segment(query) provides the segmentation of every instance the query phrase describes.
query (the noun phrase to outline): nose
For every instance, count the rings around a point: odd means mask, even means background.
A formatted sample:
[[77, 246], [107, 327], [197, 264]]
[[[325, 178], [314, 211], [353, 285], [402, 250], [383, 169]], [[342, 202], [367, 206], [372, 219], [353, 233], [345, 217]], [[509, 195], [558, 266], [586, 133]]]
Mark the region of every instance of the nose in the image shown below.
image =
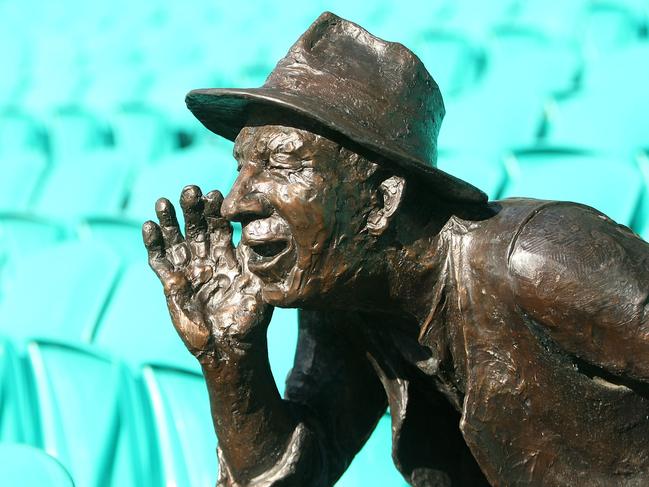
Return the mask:
[[243, 221], [267, 217], [271, 215], [273, 210], [265, 195], [260, 191], [254, 188], [252, 175], [247, 170], [242, 169], [229, 193], [222, 202], [221, 211], [222, 216], [231, 221]]

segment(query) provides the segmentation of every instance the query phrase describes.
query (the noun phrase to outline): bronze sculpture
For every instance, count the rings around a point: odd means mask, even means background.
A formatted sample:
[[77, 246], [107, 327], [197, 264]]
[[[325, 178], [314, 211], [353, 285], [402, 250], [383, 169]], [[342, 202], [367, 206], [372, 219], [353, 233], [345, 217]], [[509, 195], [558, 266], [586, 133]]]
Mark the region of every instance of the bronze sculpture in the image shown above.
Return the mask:
[[[206, 379], [219, 446], [219, 486], [329, 486], [340, 477], [389, 404], [392, 419], [394, 463], [413, 486], [536, 485], [632, 486], [649, 484], [649, 268], [649, 246], [629, 230], [589, 207], [572, 203], [517, 199], [489, 202], [481, 191], [435, 168], [436, 138], [445, 109], [437, 86], [417, 57], [401, 45], [380, 40], [357, 25], [326, 12], [317, 19], [280, 61], [262, 88], [194, 90], [186, 97], [189, 108], [207, 128], [234, 141], [240, 174], [226, 199], [216, 190], [204, 196], [196, 186], [184, 188], [180, 202], [187, 223], [182, 237], [171, 202], [162, 198], [155, 206], [160, 223], [146, 222], [142, 231], [151, 266], [162, 282], [173, 322], [188, 349], [199, 359]], [[298, 349], [284, 400], [279, 396], [269, 369], [265, 332], [274, 306], [300, 308]], [[232, 248], [230, 220], [242, 223], [242, 244]]]

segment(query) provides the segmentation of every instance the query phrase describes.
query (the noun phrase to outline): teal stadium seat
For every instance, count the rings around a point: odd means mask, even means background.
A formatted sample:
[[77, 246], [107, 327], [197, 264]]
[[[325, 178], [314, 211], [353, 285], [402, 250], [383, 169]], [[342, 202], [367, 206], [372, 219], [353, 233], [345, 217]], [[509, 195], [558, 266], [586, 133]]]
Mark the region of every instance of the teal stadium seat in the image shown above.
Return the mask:
[[647, 14], [649, 7], [644, 0], [619, 1], [607, 0], [608, 1], [593, 2], [586, 12], [581, 42], [584, 50], [589, 57], [594, 57], [616, 49], [622, 48], [638, 40], [647, 24]]
[[577, 44], [570, 40], [552, 38], [542, 31], [524, 27], [510, 26], [502, 26], [497, 28], [486, 42], [488, 57], [486, 73], [490, 83], [505, 86], [522, 85], [542, 95], [565, 94], [574, 90], [583, 64], [582, 55]]
[[120, 260], [112, 251], [97, 244], [88, 245], [77, 242], [70, 242], [56, 245], [36, 253], [12, 260], [3, 274], [4, 291], [0, 303], [0, 333], [19, 341], [26, 338], [37, 337], [55, 338], [79, 342], [89, 342], [94, 335], [97, 322], [103, 310], [107, 297], [112, 290], [120, 271]]
[[143, 246], [141, 232], [142, 221], [131, 220], [121, 216], [117, 217], [94, 217], [84, 218], [77, 227], [77, 233], [80, 240], [88, 243], [97, 242], [112, 249], [124, 262], [139, 261], [146, 261], [146, 253]]
[[[225, 196], [236, 178], [236, 162], [232, 155], [232, 143], [214, 136], [202, 144], [174, 152], [161, 160], [157, 164], [146, 166], [141, 168], [132, 186], [129, 200], [125, 215], [133, 220], [143, 222], [148, 219], [155, 219], [155, 201], [160, 197], [166, 197], [175, 204], [178, 200], [183, 187], [189, 184], [196, 184], [206, 193], [214, 189], [219, 189]], [[177, 211], [179, 219], [182, 219], [182, 213]]]
[[172, 324], [167, 308], [161, 284], [146, 262], [146, 256], [142, 255], [141, 259], [128, 266], [121, 276], [100, 323], [93, 341], [95, 346], [125, 361], [134, 370], [138, 370], [141, 365], [147, 363], [155, 363], [200, 372], [199, 364], [191, 354], [187, 351]]
[[294, 359], [297, 342], [298, 326], [298, 314], [296, 309], [291, 309], [275, 308], [273, 314], [267, 335], [268, 347], [268, 354], [272, 372], [280, 394], [284, 396], [285, 382], [287, 377], [293, 366]]
[[45, 155], [41, 152], [33, 149], [13, 152], [0, 156], [0, 169], [2, 176], [0, 180], [0, 212], [23, 212], [29, 210], [41, 187], [46, 176], [47, 162]]
[[515, 13], [512, 17], [510, 23], [521, 26], [530, 27], [538, 29], [555, 38], [574, 38], [586, 13], [590, 0], [572, 0], [567, 2], [563, 0], [524, 0], [517, 3]]
[[203, 377], [200, 373], [160, 366], [145, 366], [142, 372], [145, 393], [151, 408], [150, 414], [154, 428], [154, 439], [151, 443], [156, 449], [155, 456], [158, 475], [154, 485], [173, 485], [191, 487], [201, 487], [214, 485], [217, 477], [216, 438], [211, 419], [208, 395]]
[[430, 72], [435, 73], [435, 79], [445, 97], [453, 97], [475, 84], [484, 66], [485, 54], [481, 48], [458, 32], [442, 31], [431, 31], [423, 34], [421, 40], [413, 47], [416, 53]]
[[649, 124], [649, 99], [646, 88], [649, 84], [649, 42], [643, 42], [615, 51], [610, 52], [588, 63], [584, 75], [584, 85], [581, 91], [567, 99], [558, 101], [551, 111], [545, 143], [557, 146], [568, 146], [588, 149], [626, 156], [634, 155], [639, 149], [649, 147], [649, 134], [646, 129]]
[[55, 164], [76, 163], [88, 151], [107, 146], [106, 129], [100, 121], [83, 107], [71, 106], [53, 111], [46, 121], [51, 161]]
[[27, 255], [31, 253], [40, 251], [67, 238], [68, 233], [67, 229], [60, 224], [54, 221], [42, 218], [31, 216], [12, 213], [0, 214], [0, 248], [3, 247], [7, 258]]
[[30, 75], [25, 81], [24, 91], [22, 95], [21, 105], [31, 112], [45, 115], [50, 112], [73, 104], [79, 89], [83, 86], [84, 74], [78, 49], [75, 48], [74, 41], [71, 36], [59, 35], [50, 36], [44, 35], [36, 35], [29, 38], [29, 51], [31, 64]]
[[0, 443], [31, 443], [35, 441], [35, 423], [31, 420], [30, 405], [27, 394], [26, 379], [20, 358], [9, 340], [0, 336]]
[[173, 133], [161, 113], [152, 108], [139, 105], [132, 105], [121, 109], [112, 115], [109, 122], [112, 129], [115, 148], [133, 166], [140, 166], [156, 160], [172, 150], [174, 142]]
[[[20, 153], [27, 152], [45, 152], [44, 136], [44, 132], [42, 127], [39, 122], [27, 113], [15, 107], [0, 112], [0, 157], [4, 159], [16, 152]], [[5, 163], [5, 161], [0, 161], [0, 163]]]
[[[527, 85], [492, 84], [487, 82], [481, 82], [473, 89], [468, 91], [458, 98], [446, 100], [446, 115], [440, 131], [438, 144], [441, 151], [477, 155], [484, 158], [496, 157], [510, 150], [534, 145], [543, 119], [545, 96]], [[494, 122], [494, 113], [506, 113], [509, 115]]]
[[611, 158], [570, 151], [537, 150], [518, 154], [505, 161], [509, 171], [509, 181], [501, 197], [531, 197], [543, 199], [573, 201], [594, 207], [619, 223], [627, 225], [631, 225], [638, 211], [643, 188], [639, 171], [632, 161]]
[[488, 36], [492, 30], [500, 25], [508, 23], [512, 17], [516, 12], [520, 2], [516, 0], [496, 0], [488, 2], [484, 2], [479, 0], [454, 0], [449, 4], [447, 16], [441, 20], [446, 24], [454, 28], [463, 32], [467, 35], [477, 39], [482, 39]]
[[453, 175], [469, 182], [482, 190], [492, 199], [498, 198], [506, 182], [506, 172], [500, 158], [494, 157], [486, 157], [478, 155], [450, 153], [443, 152], [438, 155], [438, 167], [443, 170]]
[[37, 445], [61, 462], [71, 473], [77, 487], [92, 486], [145, 486], [150, 478], [147, 470], [146, 427], [135, 403], [138, 399], [137, 390], [130, 376], [120, 364], [86, 347], [66, 345], [49, 341], [33, 341], [27, 345], [27, 358], [33, 380], [33, 392], [37, 422], [40, 427]]
[[61, 463], [51, 456], [38, 449], [31, 446], [8, 443], [4, 444], [0, 443], [0, 457], [2, 461], [0, 465], [0, 475], [3, 485], [19, 487], [74, 487], [74, 483], [70, 474]]
[[89, 151], [78, 155], [76, 160], [53, 166], [34, 205], [34, 209], [38, 214], [56, 218], [63, 221], [73, 221], [85, 216], [117, 215], [121, 212], [126, 200], [131, 173], [131, 167], [126, 155], [117, 151], [104, 149]]
[[361, 451], [356, 456], [347, 470], [336, 484], [337, 487], [364, 487], [369, 485], [391, 487], [407, 487], [408, 485], [394, 465], [391, 459], [392, 438], [391, 429], [391, 420], [389, 415], [384, 415], [377, 424], [376, 428]]

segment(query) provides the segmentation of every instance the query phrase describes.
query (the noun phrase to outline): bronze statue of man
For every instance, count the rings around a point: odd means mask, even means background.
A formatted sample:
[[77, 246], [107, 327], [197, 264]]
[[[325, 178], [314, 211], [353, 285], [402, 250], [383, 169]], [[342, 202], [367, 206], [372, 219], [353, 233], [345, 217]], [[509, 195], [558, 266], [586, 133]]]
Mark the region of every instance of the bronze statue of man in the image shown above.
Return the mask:
[[[376, 38], [357, 25], [324, 12], [294, 44], [260, 89], [200, 89], [189, 93], [186, 104], [208, 129], [233, 141], [239, 176], [225, 199], [217, 190], [204, 195], [195, 185], [184, 188], [180, 201], [186, 224], [183, 238], [171, 202], [160, 198], [155, 207], [161, 225], [146, 221], [142, 231], [151, 266], [162, 282], [173, 323], [187, 347], [200, 361], [209, 391], [213, 420], [219, 442], [219, 486], [333, 486], [363, 445], [388, 405], [392, 420], [394, 462], [407, 481], [414, 486], [540, 485], [581, 486], [649, 486], [649, 246], [629, 230], [589, 207], [573, 203], [520, 199], [489, 202], [483, 192], [435, 168], [436, 138], [445, 111], [439, 89], [419, 59], [403, 46]], [[274, 306], [300, 308], [298, 348], [284, 398], [280, 398], [269, 368], [265, 333]], [[230, 221], [242, 222], [242, 242], [234, 249]]]

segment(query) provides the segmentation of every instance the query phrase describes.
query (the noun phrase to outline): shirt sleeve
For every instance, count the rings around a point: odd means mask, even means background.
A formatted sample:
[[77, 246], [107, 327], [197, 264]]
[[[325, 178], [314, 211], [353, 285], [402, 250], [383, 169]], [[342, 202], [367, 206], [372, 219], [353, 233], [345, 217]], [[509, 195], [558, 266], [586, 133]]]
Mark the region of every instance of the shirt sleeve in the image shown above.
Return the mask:
[[387, 399], [380, 381], [363, 350], [362, 342], [353, 336], [355, 316], [348, 313], [321, 313], [301, 310], [299, 316], [299, 331], [295, 362], [287, 382], [285, 401], [298, 419], [298, 424], [275, 464], [245, 484], [237, 483], [221, 450], [217, 449], [219, 461], [219, 472], [218, 487], [280, 487], [306, 486], [321, 487], [332, 486], [341, 476], [370, 435], [387, 406]]
[[526, 223], [511, 246], [508, 263], [516, 304], [538, 325], [539, 329], [569, 354], [614, 375], [642, 381], [649, 381], [649, 270], [649, 245], [626, 227], [617, 224], [601, 213], [587, 206], [570, 203], [561, 203], [547, 206]]

